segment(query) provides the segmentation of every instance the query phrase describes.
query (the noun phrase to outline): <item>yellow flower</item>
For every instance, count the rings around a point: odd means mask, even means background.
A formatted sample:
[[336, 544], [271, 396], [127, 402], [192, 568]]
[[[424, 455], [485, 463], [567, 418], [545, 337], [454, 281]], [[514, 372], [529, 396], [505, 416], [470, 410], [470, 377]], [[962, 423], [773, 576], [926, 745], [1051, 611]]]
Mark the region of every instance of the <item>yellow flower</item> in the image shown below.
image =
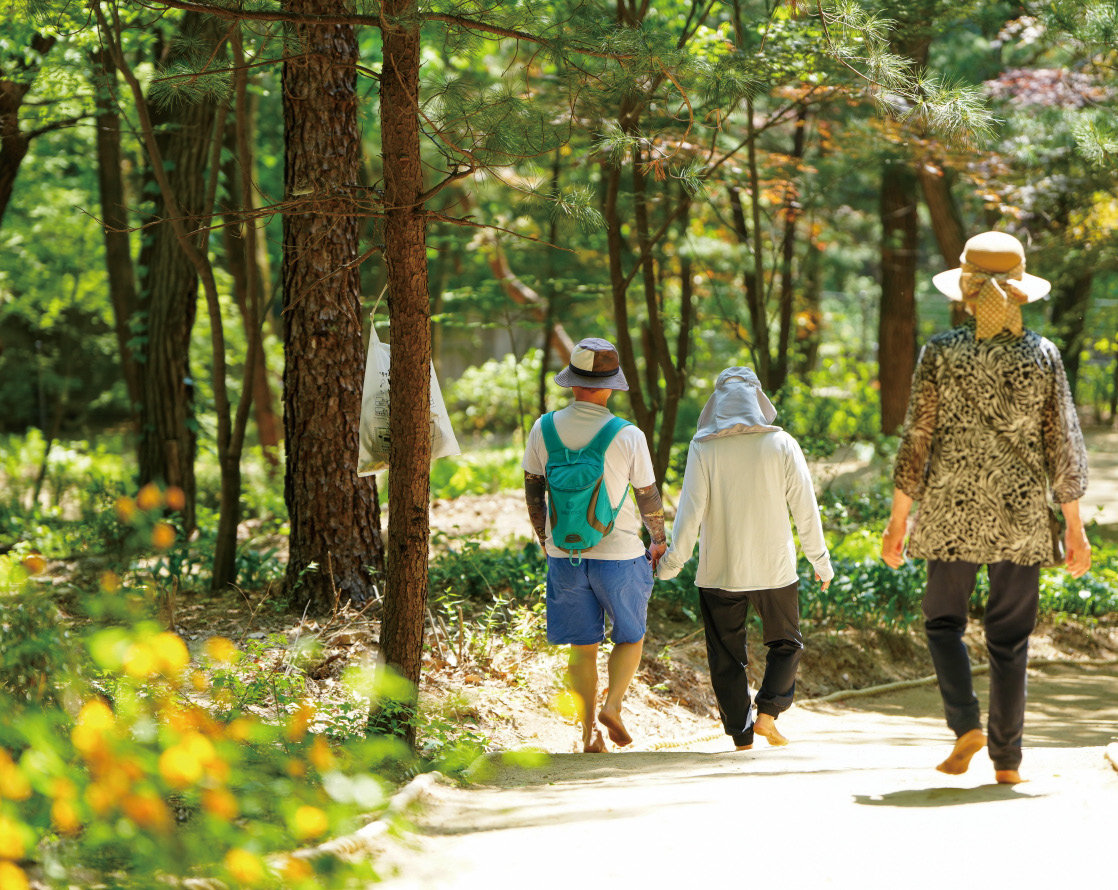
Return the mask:
[[126, 652], [123, 665], [125, 673], [132, 678], [139, 680], [148, 679], [158, 672], [159, 666], [157, 655], [147, 642], [138, 642], [130, 645]]
[[17, 860], [23, 858], [25, 851], [25, 845], [20, 826], [7, 817], [0, 815], [0, 859]]
[[76, 808], [70, 800], [62, 799], [57, 799], [52, 803], [51, 814], [52, 822], [61, 834], [74, 834], [81, 826], [81, 822], [78, 816]]
[[119, 797], [110, 787], [104, 784], [94, 783], [87, 788], [85, 795], [86, 802], [94, 813], [99, 816], [103, 816], [112, 810]]
[[304, 841], [319, 837], [327, 831], [329, 824], [326, 813], [320, 809], [315, 807], [305, 805], [299, 807], [295, 812], [293, 819], [293, 831], [297, 839]]
[[205, 653], [211, 660], [226, 664], [230, 664], [238, 659], [240, 652], [232, 641], [223, 637], [215, 636], [209, 638], [205, 644]]
[[26, 777], [4, 749], [0, 748], [0, 798], [16, 801], [26, 800], [31, 794], [31, 786]]
[[259, 857], [243, 849], [232, 849], [226, 855], [224, 861], [225, 867], [234, 879], [242, 884], [254, 885], [262, 881], [264, 877], [264, 867]]
[[176, 745], [164, 750], [159, 759], [159, 770], [166, 783], [176, 789], [184, 789], [197, 783], [201, 778], [204, 771], [203, 764], [192, 752], [180, 745]]
[[153, 529], [151, 536], [152, 545], [156, 548], [162, 550], [168, 549], [174, 543], [176, 535], [173, 526], [166, 522], [158, 522]]
[[202, 806], [209, 813], [222, 820], [231, 821], [238, 815], [239, 809], [235, 798], [228, 790], [221, 788], [217, 789], [208, 789], [203, 792], [202, 799]]
[[19, 867], [10, 862], [4, 862], [0, 861], [0, 890], [29, 890], [30, 885], [26, 875]]
[[140, 510], [147, 511], [155, 509], [161, 505], [162, 501], [162, 496], [159, 488], [153, 483], [148, 483], [139, 490], [136, 500], [136, 505]]
[[77, 790], [73, 782], [69, 778], [63, 777], [57, 777], [52, 780], [51, 787], [52, 797], [56, 799], [73, 800], [77, 798]]
[[102, 573], [100, 580], [100, 585], [102, 590], [107, 593], [113, 593], [120, 589], [121, 585], [121, 579], [115, 572], [108, 570]]
[[582, 698], [570, 690], [565, 690], [553, 696], [551, 700], [551, 706], [553, 710], [566, 719], [570, 720], [579, 718], [582, 708]]
[[186, 645], [178, 635], [170, 632], [162, 632], [154, 637], [149, 645], [157, 655], [162, 673], [168, 676], [178, 676], [185, 668], [189, 662], [190, 658]]
[[79, 714], [76, 724], [71, 734], [72, 741], [76, 749], [87, 757], [105, 747], [105, 735], [114, 728], [115, 720], [112, 712], [102, 699], [94, 699], [84, 704]]
[[252, 737], [253, 725], [252, 721], [244, 717], [238, 717], [228, 724], [226, 731], [229, 738], [235, 741], [242, 742], [246, 742]]

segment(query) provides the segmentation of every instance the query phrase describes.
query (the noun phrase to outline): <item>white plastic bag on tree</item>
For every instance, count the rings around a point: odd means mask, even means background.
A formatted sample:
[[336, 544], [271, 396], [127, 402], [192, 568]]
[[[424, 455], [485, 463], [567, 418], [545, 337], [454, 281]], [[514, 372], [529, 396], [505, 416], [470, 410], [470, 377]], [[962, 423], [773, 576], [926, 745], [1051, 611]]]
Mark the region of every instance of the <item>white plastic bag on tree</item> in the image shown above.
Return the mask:
[[[359, 456], [357, 474], [365, 477], [388, 467], [389, 449], [389, 383], [390, 347], [380, 341], [373, 325], [370, 336], [363, 389], [359, 436]], [[430, 394], [432, 459], [460, 454], [461, 451], [451, 426], [439, 385], [432, 364]]]

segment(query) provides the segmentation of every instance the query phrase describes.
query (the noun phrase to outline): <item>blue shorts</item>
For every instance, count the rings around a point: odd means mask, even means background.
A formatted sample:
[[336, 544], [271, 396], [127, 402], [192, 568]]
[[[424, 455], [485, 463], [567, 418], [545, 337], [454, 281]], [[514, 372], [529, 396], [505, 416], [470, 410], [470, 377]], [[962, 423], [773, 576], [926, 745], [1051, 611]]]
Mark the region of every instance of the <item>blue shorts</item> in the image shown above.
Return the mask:
[[650, 557], [643, 555], [631, 560], [608, 560], [586, 559], [573, 566], [567, 557], [548, 557], [546, 602], [547, 610], [547, 639], [551, 644], [588, 645], [600, 643], [605, 639], [605, 615], [609, 616], [612, 627], [610, 637], [614, 643], [632, 643], [640, 641], [645, 634], [647, 605], [654, 583]]

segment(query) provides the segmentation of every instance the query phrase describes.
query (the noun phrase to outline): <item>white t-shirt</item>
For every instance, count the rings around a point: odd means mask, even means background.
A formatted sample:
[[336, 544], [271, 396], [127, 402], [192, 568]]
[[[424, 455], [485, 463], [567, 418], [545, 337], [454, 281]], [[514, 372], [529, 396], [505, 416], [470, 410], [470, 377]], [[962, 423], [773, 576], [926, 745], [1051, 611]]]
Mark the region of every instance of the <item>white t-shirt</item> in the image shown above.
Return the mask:
[[[582, 552], [582, 558], [605, 560], [633, 559], [644, 554], [645, 547], [640, 536], [642, 524], [634, 497], [626, 497], [626, 487], [646, 487], [655, 483], [655, 476], [645, 435], [637, 426], [630, 424], [618, 432], [605, 453], [604, 478], [611, 505], [615, 507], [625, 497], [612, 531], [593, 547]], [[554, 413], [556, 432], [564, 444], [573, 450], [584, 448], [613, 416], [607, 407], [584, 401], [575, 401], [566, 407]], [[544, 476], [548, 457], [540, 423], [537, 418], [529, 434], [522, 466], [527, 473]], [[546, 524], [547, 536], [545, 550], [549, 556], [564, 557], [571, 554], [553, 545], [549, 520]]]
[[834, 575], [826, 545], [809, 469], [797, 441], [785, 431], [742, 434], [691, 442], [669, 550], [658, 563], [657, 576], [664, 580], [675, 576], [690, 557], [697, 537], [700, 550], [696, 586], [733, 591], [781, 588], [797, 580], [795, 544], [789, 514], [794, 520], [803, 551], [822, 580], [830, 580]]

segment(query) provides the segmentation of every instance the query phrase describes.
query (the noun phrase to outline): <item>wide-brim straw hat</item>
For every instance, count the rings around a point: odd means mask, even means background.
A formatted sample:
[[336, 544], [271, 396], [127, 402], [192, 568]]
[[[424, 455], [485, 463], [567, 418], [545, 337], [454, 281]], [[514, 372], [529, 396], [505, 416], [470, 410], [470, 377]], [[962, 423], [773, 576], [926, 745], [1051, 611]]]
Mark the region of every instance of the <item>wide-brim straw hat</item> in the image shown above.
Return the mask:
[[[959, 281], [964, 271], [985, 273], [997, 277], [1009, 274], [1008, 281], [1026, 296], [1026, 302], [1033, 302], [1045, 298], [1051, 290], [1051, 283], [1043, 278], [1024, 272], [1025, 254], [1023, 246], [1017, 238], [1004, 232], [988, 231], [974, 236], [966, 242], [960, 260], [962, 266], [935, 275], [932, 280], [935, 287], [953, 301], [964, 300]], [[1019, 266], [1021, 271], [1014, 272]], [[963, 266], [970, 266], [968, 271]]]
[[579, 342], [572, 351], [569, 364], [557, 373], [554, 378], [557, 385], [564, 387], [572, 387], [576, 386], [591, 389], [608, 389], [628, 392], [629, 387], [620, 365], [618, 353], [612, 344], [602, 338], [586, 338]]

